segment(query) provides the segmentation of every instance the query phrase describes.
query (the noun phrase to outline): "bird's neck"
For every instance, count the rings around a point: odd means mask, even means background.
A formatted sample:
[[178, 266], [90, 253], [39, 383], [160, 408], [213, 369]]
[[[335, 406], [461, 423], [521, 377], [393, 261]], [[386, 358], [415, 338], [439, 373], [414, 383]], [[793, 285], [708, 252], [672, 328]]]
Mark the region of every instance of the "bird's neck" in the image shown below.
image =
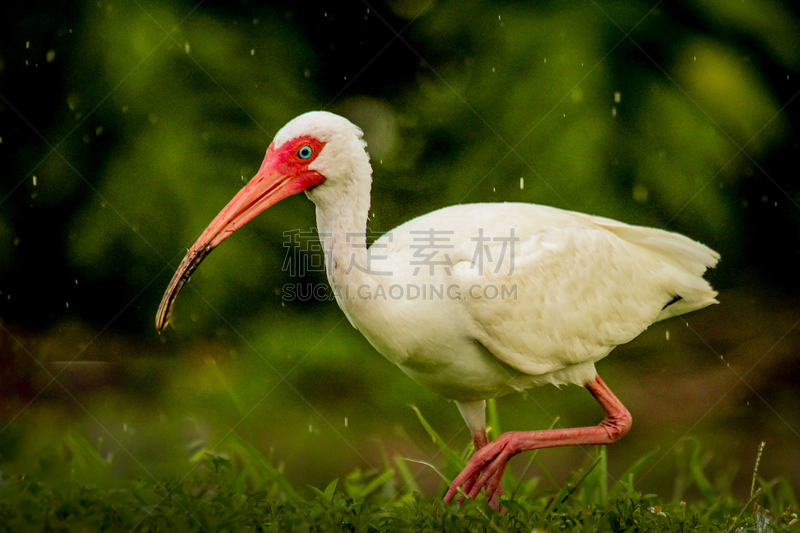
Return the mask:
[[370, 181], [368, 178], [360, 182], [360, 187], [352, 187], [336, 201], [318, 201], [316, 209], [317, 225], [321, 243], [326, 257], [326, 269], [329, 281], [334, 290], [343, 289], [345, 285], [349, 285], [351, 290], [355, 290], [359, 284], [370, 283], [371, 277], [367, 271], [369, 266], [366, 233], [366, 229], [370, 205]]

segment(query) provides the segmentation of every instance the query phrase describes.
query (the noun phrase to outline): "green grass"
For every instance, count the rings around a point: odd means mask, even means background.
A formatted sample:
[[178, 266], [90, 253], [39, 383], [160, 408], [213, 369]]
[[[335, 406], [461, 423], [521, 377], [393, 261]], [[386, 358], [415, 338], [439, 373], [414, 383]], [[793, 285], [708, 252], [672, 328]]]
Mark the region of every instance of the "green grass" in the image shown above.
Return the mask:
[[[509, 471], [504, 480], [506, 514], [494, 513], [482, 499], [446, 506], [439, 497], [431, 499], [421, 495], [406, 458], [385, 456], [382, 471], [363, 472], [359, 469], [323, 488], [293, 486], [272, 460], [238, 437], [231, 438], [224, 454], [200, 450], [191, 460], [196, 467], [183, 479], [121, 481], [113, 479], [112, 468], [85, 439], [73, 432], [39, 458], [40, 469], [35, 473], [0, 480], [0, 531], [335, 531], [358, 532], [399, 531], [573, 531], [577, 532], [634, 531], [800, 531], [795, 512], [798, 502], [789, 484], [781, 480], [767, 482], [758, 476], [758, 464], [763, 448], [758, 450], [749, 502], [739, 502], [731, 494], [731, 488], [715, 488], [703, 470], [703, 451], [698, 441], [682, 466], [675, 487], [679, 493], [694, 485], [703, 499], [689, 504], [676, 497], [667, 501], [655, 495], [635, 491], [635, 480], [656, 455], [651, 452], [632, 464], [615, 482], [606, 472], [606, 449], [599, 446], [595, 457], [556, 488], [545, 488], [541, 478], [517, 479]], [[433, 465], [443, 478], [442, 490], [465, 463], [464, 455], [449, 449], [417, 409], [420, 422], [442, 451], [444, 465]], [[536, 462], [546, 480], [553, 478], [534, 452], [529, 457], [528, 467]], [[490, 409], [490, 425], [499, 428], [494, 409]]]

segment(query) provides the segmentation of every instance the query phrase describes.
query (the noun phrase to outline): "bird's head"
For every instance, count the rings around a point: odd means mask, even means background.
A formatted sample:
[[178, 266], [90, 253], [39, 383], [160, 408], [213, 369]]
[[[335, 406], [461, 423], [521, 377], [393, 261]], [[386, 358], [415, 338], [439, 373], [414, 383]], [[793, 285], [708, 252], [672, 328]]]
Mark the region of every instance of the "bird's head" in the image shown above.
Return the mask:
[[310, 112], [299, 116], [288, 123], [278, 132], [267, 150], [263, 163], [256, 174], [214, 219], [189, 250], [172, 279], [161, 302], [156, 319], [156, 327], [162, 331], [168, 324], [173, 306], [182, 287], [205, 257], [224, 240], [259, 214], [284, 198], [303, 192], [319, 206], [343, 199], [353, 191], [365, 191], [368, 196], [371, 179], [371, 169], [360, 129], [344, 118], [328, 112]]

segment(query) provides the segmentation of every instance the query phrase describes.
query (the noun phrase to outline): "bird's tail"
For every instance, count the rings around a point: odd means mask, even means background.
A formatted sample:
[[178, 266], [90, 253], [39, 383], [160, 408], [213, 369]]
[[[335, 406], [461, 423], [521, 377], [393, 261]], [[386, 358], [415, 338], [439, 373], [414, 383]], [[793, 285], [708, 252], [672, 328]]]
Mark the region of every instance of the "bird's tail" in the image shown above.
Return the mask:
[[629, 225], [609, 219], [598, 217], [592, 217], [593, 222], [612, 232], [625, 241], [646, 249], [656, 256], [663, 266], [662, 276], [673, 281], [671, 288], [674, 292], [675, 299], [666, 306], [657, 317], [657, 321], [698, 310], [718, 302], [716, 299], [717, 293], [703, 276], [708, 268], [713, 268], [719, 261], [720, 255], [710, 248], [683, 235], [659, 229]]
[[[713, 304], [719, 303], [716, 297], [718, 293], [712, 288], [708, 281], [700, 276], [678, 271], [679, 272], [672, 272], [672, 278], [676, 281], [677, 295], [675, 299], [662, 309], [661, 313], [657, 317], [655, 321], [659, 321], [698, 310]], [[666, 265], [666, 269], [671, 270], [670, 265]]]

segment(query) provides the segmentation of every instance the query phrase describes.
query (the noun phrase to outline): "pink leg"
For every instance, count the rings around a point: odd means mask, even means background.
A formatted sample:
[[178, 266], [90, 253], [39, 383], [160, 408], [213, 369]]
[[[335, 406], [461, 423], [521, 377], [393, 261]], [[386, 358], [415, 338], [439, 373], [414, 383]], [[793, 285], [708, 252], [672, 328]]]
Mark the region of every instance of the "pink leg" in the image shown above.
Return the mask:
[[452, 483], [444, 499], [446, 503], [450, 503], [461, 486], [468, 496], [474, 499], [483, 487], [493, 508], [499, 508], [496, 498], [499, 494], [500, 480], [510, 458], [523, 451], [560, 446], [581, 445], [610, 444], [617, 441], [629, 431], [631, 424], [631, 417], [628, 411], [608, 388], [598, 375], [596, 378], [586, 384], [586, 387], [606, 412], [606, 419], [597, 426], [590, 427], [524, 432], [508, 432], [476, 451], [465, 469]]
[[476, 452], [488, 444], [488, 437], [487, 433], [485, 429], [481, 429], [473, 433], [473, 441]]

